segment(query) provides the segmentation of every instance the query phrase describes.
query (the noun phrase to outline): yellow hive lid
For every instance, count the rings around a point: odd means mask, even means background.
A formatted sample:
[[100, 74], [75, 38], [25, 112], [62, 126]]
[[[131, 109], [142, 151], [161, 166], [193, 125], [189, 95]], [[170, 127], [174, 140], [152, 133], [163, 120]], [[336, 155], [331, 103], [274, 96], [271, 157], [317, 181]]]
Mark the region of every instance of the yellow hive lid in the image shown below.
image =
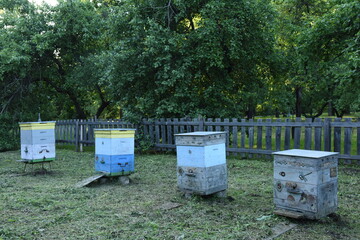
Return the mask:
[[96, 138], [134, 138], [135, 132], [136, 129], [135, 129], [116, 128], [112, 129], [94, 129], [94, 133]]
[[21, 130], [35, 130], [50, 129], [54, 129], [55, 127], [55, 121], [48, 121], [46, 122], [20, 122], [19, 125]]

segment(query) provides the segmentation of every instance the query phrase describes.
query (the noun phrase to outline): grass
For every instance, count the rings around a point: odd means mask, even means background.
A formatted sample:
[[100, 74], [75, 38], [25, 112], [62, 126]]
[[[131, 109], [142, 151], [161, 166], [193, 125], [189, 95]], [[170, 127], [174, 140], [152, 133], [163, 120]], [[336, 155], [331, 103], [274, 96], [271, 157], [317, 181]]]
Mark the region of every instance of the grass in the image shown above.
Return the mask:
[[[271, 160], [241, 160], [230, 156], [227, 160], [229, 175], [228, 198], [223, 198], [195, 196], [187, 200], [177, 189], [176, 168], [176, 155], [169, 154], [136, 155], [136, 172], [131, 177], [131, 184], [122, 185], [116, 181], [80, 188], [73, 188], [76, 183], [94, 174], [93, 165], [94, 152], [90, 151], [79, 153], [66, 149], [57, 149], [57, 159], [52, 165], [52, 171], [46, 174], [41, 174], [38, 168], [41, 166], [28, 167], [27, 173], [23, 173], [23, 165], [15, 161], [20, 157], [19, 151], [6, 152], [0, 153], [0, 239], [264, 239], [273, 235], [273, 227], [279, 224], [296, 223], [297, 227], [275, 239], [360, 239], [360, 221], [358, 217], [360, 193], [360, 167], [356, 165], [341, 165], [339, 172], [339, 206], [337, 218], [326, 217], [318, 221], [302, 220], [295, 220], [273, 215], [273, 190], [272, 185], [273, 169]], [[170, 203], [182, 204], [178, 207], [170, 209], [165, 206]]]

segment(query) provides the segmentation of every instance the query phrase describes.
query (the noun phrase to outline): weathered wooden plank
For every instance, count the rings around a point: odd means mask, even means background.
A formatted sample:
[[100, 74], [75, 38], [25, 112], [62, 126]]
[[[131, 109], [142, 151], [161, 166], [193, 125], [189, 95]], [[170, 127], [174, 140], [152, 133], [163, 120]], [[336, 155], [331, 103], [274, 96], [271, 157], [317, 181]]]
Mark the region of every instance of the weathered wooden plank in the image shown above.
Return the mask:
[[199, 116], [197, 120], [198, 120], [198, 131], [204, 131], [204, 119], [203, 118]]
[[[246, 128], [247, 127], [243, 126], [241, 128], [241, 139], [240, 146], [241, 148], [245, 148], [246, 132]], [[245, 119], [241, 119], [241, 122], [245, 122], [246, 121]], [[242, 157], [245, 157], [245, 154], [241, 154]]]
[[80, 126], [79, 132], [80, 136], [79, 137], [79, 151], [82, 152], [83, 152], [83, 148], [84, 144], [80, 142], [83, 140], [84, 132], [84, 127], [82, 123], [83, 123], [83, 119], [80, 120], [80, 124], [79, 128]]
[[[234, 148], [237, 148], [238, 146], [238, 128], [237, 126], [233, 126], [232, 129], [232, 146], [230, 147]], [[233, 123], [238, 121], [237, 118], [233, 118], [232, 121]], [[237, 153], [233, 154], [236, 155], [237, 155]]]
[[[272, 148], [272, 128], [271, 126], [267, 126], [266, 129], [266, 148], [267, 150], [271, 150]], [[266, 122], [269, 123], [271, 122], [271, 119], [267, 119]]]
[[[351, 155], [351, 142], [352, 128], [350, 127], [345, 127], [344, 130], [344, 154], [347, 155]], [[346, 164], [350, 164], [353, 162], [350, 160], [345, 160], [344, 163]], [[351, 119], [346, 117], [345, 122], [351, 122]]]
[[166, 120], [167, 136], [167, 141], [166, 143], [170, 144], [174, 144], [173, 138], [172, 135], [173, 137], [172, 125], [168, 123], [171, 123], [172, 122], [171, 118], [167, 118]]
[[160, 139], [161, 143], [165, 144], [167, 143], [166, 136], [167, 136], [166, 133], [166, 120], [163, 118], [161, 118], [160, 121], [161, 121], [160, 128]]
[[[277, 126], [279, 127], [276, 127], [276, 131], [275, 135], [276, 141], [275, 139], [276, 144], [275, 149], [277, 150], [275, 151], [280, 151], [281, 149], [281, 126]], [[275, 121], [280, 122], [281, 122], [281, 119], [278, 119]]]
[[[174, 132], [174, 134], [178, 134], [179, 132], [179, 126], [176, 124], [174, 124], [173, 130]], [[173, 121], [173, 123], [177, 123], [179, 122], [179, 119], [178, 118], [174, 118]]]
[[[255, 127], [251, 126], [248, 128], [249, 134], [249, 149], [253, 149], [254, 143], [254, 128]], [[253, 119], [250, 119], [249, 122], [253, 122]], [[249, 155], [250, 159], [252, 156], [250, 153]]]
[[213, 122], [213, 119], [212, 118], [208, 118], [205, 124], [207, 125], [207, 131], [213, 131], [213, 124], [212, 126]]
[[[311, 148], [312, 138], [311, 139], [312, 135], [312, 127], [308, 126], [306, 127], [305, 128], [305, 141], [304, 148], [308, 150], [312, 149]], [[307, 117], [306, 122], [312, 122], [312, 119]]]
[[74, 186], [77, 188], [78, 188], [86, 186], [95, 181], [105, 176], [105, 174], [99, 174], [92, 176], [79, 182]]
[[[295, 149], [299, 149], [300, 147], [301, 130], [301, 126], [297, 126], [296, 128], [295, 126], [294, 133], [294, 147]], [[297, 117], [296, 120], [296, 122], [301, 122], [301, 118]]]
[[186, 132], [191, 132], [195, 131], [193, 129], [193, 125], [192, 127], [193, 124], [193, 122], [194, 121], [190, 120], [188, 125], [186, 125]]
[[[263, 127], [259, 125], [257, 128], [257, 149], [262, 149], [262, 135]], [[257, 121], [258, 125], [260, 123], [262, 123], [262, 119], [258, 119]]]
[[155, 135], [154, 126], [154, 122], [149, 122], [149, 126], [148, 124], [149, 129], [149, 133], [151, 142], [154, 143], [155, 141]]
[[[291, 128], [290, 126], [286, 126], [285, 129], [285, 136], [284, 149], [286, 150], [290, 149], [290, 142]], [[285, 122], [288, 123], [292, 120], [289, 119], [286, 119]]]
[[[314, 137], [315, 149], [316, 150], [320, 151], [321, 149], [322, 143], [321, 145], [322, 135], [322, 128], [320, 127], [315, 127], [315, 133]], [[315, 122], [321, 122], [321, 119], [317, 118], [316, 117]]]
[[[226, 145], [227, 149], [229, 147], [230, 139], [229, 140], [230, 136], [229, 126], [227, 125], [228, 126], [224, 126], [224, 130], [226, 133]], [[229, 124], [229, 120], [230, 119], [226, 118], [225, 117], [224, 122]]]
[[75, 151], [78, 152], [79, 152], [80, 149], [79, 142], [80, 139], [78, 138], [80, 137], [79, 130], [80, 130], [79, 127], [79, 120], [76, 120], [75, 125]]
[[200, 124], [197, 118], [194, 118], [192, 119], [193, 131], [200, 131], [199, 128]]
[[[180, 133], [185, 133], [185, 126], [184, 125], [180, 125]], [[180, 122], [184, 121], [184, 118], [182, 118], [181, 117]]]
[[[335, 152], [339, 152], [340, 154], [341, 148], [341, 128], [339, 127], [334, 127], [334, 150]], [[337, 118], [333, 120], [335, 121], [333, 122], [339, 122], [342, 120], [338, 118]]]
[[332, 120], [330, 118], [326, 118], [324, 122], [324, 150], [327, 151], [331, 151], [331, 127], [330, 125]]
[[160, 127], [159, 123], [155, 123], [155, 144], [160, 144]]
[[[216, 125], [215, 127], [215, 131], [221, 131], [221, 126], [220, 125]], [[221, 118], [216, 118], [215, 121], [216, 123], [220, 123], [221, 122]]]

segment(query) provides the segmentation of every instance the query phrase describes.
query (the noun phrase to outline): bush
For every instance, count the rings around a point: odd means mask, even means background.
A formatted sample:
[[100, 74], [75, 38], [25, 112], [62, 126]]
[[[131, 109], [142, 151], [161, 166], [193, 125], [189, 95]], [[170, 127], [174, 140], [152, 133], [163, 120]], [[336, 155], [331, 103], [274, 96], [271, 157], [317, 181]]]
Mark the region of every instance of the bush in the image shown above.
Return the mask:
[[1, 114], [0, 117], [0, 146], [0, 152], [17, 149], [19, 146], [19, 128], [16, 120], [8, 114]]

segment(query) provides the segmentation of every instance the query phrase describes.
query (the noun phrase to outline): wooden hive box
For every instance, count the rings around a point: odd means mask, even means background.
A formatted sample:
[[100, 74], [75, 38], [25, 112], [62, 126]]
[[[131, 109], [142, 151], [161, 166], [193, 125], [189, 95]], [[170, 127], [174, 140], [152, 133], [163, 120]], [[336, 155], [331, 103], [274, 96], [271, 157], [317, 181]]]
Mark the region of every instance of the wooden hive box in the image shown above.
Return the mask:
[[278, 152], [274, 152], [274, 192], [275, 214], [293, 217], [303, 217], [311, 219], [318, 219], [326, 216], [336, 211], [338, 204], [337, 197], [338, 181], [337, 177], [338, 173], [338, 153], [334, 152], [330, 152], [292, 149]]
[[55, 160], [56, 153], [55, 150], [55, 121], [50, 121], [46, 122], [23, 122], [19, 123], [20, 128], [21, 148], [21, 159], [26, 162], [32, 163], [39, 162], [50, 161]]
[[193, 193], [201, 195], [209, 195], [218, 192], [223, 191], [227, 189], [227, 177], [226, 154], [226, 145], [225, 147], [226, 136], [226, 132], [192, 132], [190, 133], [176, 134], [177, 168], [178, 189], [186, 193]]
[[95, 171], [103, 173], [107, 176], [120, 176], [129, 175], [135, 171], [134, 146], [135, 129], [130, 129], [117, 128], [113, 129], [94, 129], [95, 139]]

